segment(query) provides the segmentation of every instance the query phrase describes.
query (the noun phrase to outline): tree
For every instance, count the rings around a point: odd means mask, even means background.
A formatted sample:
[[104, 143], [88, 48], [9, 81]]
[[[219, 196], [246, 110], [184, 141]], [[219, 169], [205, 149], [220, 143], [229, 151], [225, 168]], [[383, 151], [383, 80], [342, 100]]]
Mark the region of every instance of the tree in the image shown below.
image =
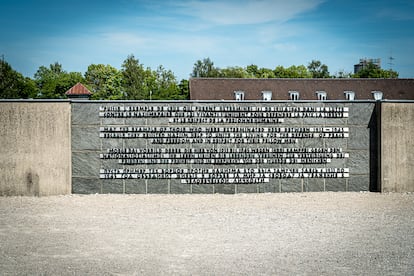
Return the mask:
[[273, 70], [274, 72], [275, 77], [280, 78], [309, 78], [313, 76], [311, 74], [304, 65], [301, 65], [297, 66], [293, 65], [285, 69], [283, 66], [278, 66]]
[[219, 76], [225, 78], [248, 78], [253, 77], [248, 71], [241, 67], [235, 66], [237, 67], [229, 67], [222, 69], [219, 70]]
[[167, 70], [161, 65], [157, 68], [156, 73], [156, 84], [157, 86], [155, 90], [154, 88], [153, 95], [153, 99], [164, 100], [168, 100], [177, 99], [180, 91], [175, 76], [171, 70]]
[[310, 62], [308, 66], [309, 67], [307, 67], [312, 76], [312, 78], [328, 78], [330, 77], [327, 65], [321, 63], [320, 61], [316, 60], [312, 60], [311, 64]]
[[0, 98], [5, 98], [9, 99], [18, 98], [34, 98], [37, 94], [37, 89], [35, 84], [33, 80], [29, 78], [25, 77], [20, 73], [12, 69], [12, 68], [8, 63], [3, 60], [0, 60]]
[[122, 73], [115, 68], [109, 65], [97, 64], [92, 64], [88, 66], [87, 73], [86, 71], [85, 75], [86, 82], [90, 89], [93, 94], [91, 99], [97, 100], [101, 100], [106, 99], [111, 100], [115, 100], [124, 98], [122, 83]]
[[68, 73], [62, 69], [62, 65], [57, 62], [53, 63], [55, 64], [50, 64], [49, 67], [41, 66], [39, 68], [35, 74], [34, 77], [36, 84], [39, 90], [37, 97], [40, 98], [48, 98], [59, 99], [66, 98], [65, 92], [77, 83], [79, 82], [83, 82], [84, 80], [81, 73], [77, 72], [72, 72]]
[[190, 98], [189, 87], [189, 81], [185, 79], [182, 79], [179, 84], [178, 87], [179, 87], [179, 91], [178, 100], [188, 100]]
[[147, 98], [151, 90], [154, 86], [155, 78], [152, 73], [150, 68], [144, 69], [144, 65], [140, 64], [138, 59], [136, 59], [131, 53], [124, 62], [122, 66], [122, 84], [125, 94], [123, 98], [133, 100], [139, 100]]
[[218, 68], [214, 67], [214, 63], [209, 59], [211, 58], [205, 58], [201, 61], [202, 60], [197, 60], [193, 67], [193, 71], [191, 75], [193, 77], [219, 77], [219, 72]]
[[398, 72], [391, 70], [384, 70], [382, 69], [378, 66], [372, 63], [368, 63], [366, 67], [355, 74], [352, 76], [355, 78], [398, 78]]

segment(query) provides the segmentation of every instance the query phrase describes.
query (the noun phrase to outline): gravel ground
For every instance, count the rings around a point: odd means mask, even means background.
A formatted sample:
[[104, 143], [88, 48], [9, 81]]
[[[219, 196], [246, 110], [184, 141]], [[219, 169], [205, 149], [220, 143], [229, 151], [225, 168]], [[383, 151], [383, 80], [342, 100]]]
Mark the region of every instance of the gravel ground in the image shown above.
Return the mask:
[[286, 194], [187, 195], [79, 195], [44, 197], [0, 197], [0, 275], [293, 275], [414, 275], [414, 194], [342, 193], [290, 193]]

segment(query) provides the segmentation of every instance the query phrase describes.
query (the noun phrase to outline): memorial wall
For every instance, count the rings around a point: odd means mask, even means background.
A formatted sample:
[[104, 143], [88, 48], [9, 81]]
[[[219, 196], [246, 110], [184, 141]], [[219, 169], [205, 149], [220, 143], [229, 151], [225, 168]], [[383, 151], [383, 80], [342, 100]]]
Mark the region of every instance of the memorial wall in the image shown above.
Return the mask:
[[377, 171], [377, 135], [374, 102], [240, 102], [228, 101], [206, 102], [72, 102], [72, 193], [251, 193], [274, 192], [341, 191], [362, 191], [375, 190]]

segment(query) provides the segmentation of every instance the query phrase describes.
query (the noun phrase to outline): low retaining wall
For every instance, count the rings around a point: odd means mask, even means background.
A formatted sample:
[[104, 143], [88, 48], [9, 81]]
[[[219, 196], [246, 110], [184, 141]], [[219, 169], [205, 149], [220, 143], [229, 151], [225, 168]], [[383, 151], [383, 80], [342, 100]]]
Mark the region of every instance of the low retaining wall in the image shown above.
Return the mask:
[[350, 191], [414, 192], [414, 124], [414, 102], [328, 102], [234, 102], [230, 101], [208, 102], [170, 102], [0, 101], [0, 195], [51, 195], [77, 193], [245, 193], [270, 192]]
[[71, 130], [70, 125], [71, 119], [70, 102], [4, 102], [0, 103], [0, 195], [32, 195], [41, 196], [48, 195], [71, 194]]

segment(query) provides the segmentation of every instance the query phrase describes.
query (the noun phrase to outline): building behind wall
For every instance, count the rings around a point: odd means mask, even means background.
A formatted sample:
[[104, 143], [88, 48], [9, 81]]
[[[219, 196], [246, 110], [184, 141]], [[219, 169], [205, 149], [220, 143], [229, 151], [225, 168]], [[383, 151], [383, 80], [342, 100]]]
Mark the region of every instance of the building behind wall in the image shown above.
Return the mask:
[[364, 58], [366, 59], [360, 59], [359, 63], [354, 65], [354, 74], [356, 74], [362, 70], [363, 70], [367, 68], [369, 64], [373, 64], [375, 67], [380, 68], [381, 68], [381, 59], [377, 58], [378, 59], [368, 59]]
[[380, 99], [399, 100], [414, 100], [414, 79], [246, 79], [224, 78], [192, 78], [190, 81], [190, 100], [236, 100], [236, 95], [238, 100], [327, 100], [376, 100]]

